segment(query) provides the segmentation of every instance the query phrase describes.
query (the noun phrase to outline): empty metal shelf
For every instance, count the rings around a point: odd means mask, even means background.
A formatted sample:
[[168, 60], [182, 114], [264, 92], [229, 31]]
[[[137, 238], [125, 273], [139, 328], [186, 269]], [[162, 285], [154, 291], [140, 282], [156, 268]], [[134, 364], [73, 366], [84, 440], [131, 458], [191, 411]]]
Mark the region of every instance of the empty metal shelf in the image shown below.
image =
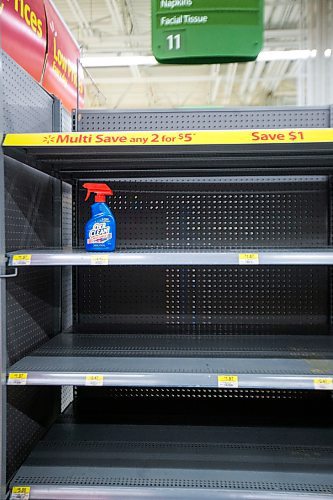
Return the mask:
[[333, 431], [328, 429], [244, 428], [222, 427], [70, 424], [56, 424], [38, 445], [14, 477], [11, 486], [30, 486], [30, 499], [59, 500], [94, 499], [172, 498], [219, 499], [287, 499], [312, 498], [316, 500], [332, 497], [333, 491]]
[[[237, 335], [233, 336], [221, 335], [187, 335], [145, 334], [141, 333], [129, 334], [96, 334], [92, 333], [62, 333], [43, 345], [34, 352], [33, 356], [66, 356], [113, 357], [183, 357], [188, 358], [195, 357], [202, 358], [209, 357], [213, 358], [226, 357], [298, 358], [311, 359], [333, 359], [333, 335], [314, 335], [308, 336], [292, 335]], [[268, 334], [271, 328], [266, 328]]]
[[125, 252], [119, 251], [111, 253], [93, 253], [78, 249], [66, 248], [62, 249], [43, 250], [25, 249], [7, 254], [10, 266], [59, 266], [63, 265], [78, 266], [101, 265], [259, 265], [333, 265], [333, 249], [324, 249], [272, 250], [242, 249], [226, 251], [206, 250], [149, 250], [129, 250]]
[[[186, 387], [201, 387], [218, 388], [229, 387], [227, 379], [223, 381], [220, 377], [233, 376], [230, 387], [241, 388], [284, 389], [333, 389], [333, 339], [329, 336], [280, 336], [242, 336], [236, 337], [157, 335], [147, 335], [141, 334], [129, 335], [77, 334], [63, 333], [13, 365], [10, 369], [9, 377], [14, 377], [16, 373], [24, 373], [23, 383], [29, 385], [94, 385], [90, 375], [99, 375], [95, 385], [115, 386]], [[15, 378], [9, 378], [8, 384], [16, 383]]]

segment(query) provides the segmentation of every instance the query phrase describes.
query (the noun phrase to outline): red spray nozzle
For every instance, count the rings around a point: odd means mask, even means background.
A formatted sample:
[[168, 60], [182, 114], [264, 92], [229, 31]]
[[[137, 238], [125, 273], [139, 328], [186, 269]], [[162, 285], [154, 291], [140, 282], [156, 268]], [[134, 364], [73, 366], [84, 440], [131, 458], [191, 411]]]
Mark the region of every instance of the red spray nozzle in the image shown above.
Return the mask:
[[100, 183], [86, 183], [82, 185], [87, 190], [87, 194], [85, 200], [86, 202], [89, 198], [91, 193], [95, 193], [95, 201], [96, 203], [101, 202], [106, 202], [106, 198], [107, 196], [111, 196], [113, 195], [113, 191], [106, 184]]

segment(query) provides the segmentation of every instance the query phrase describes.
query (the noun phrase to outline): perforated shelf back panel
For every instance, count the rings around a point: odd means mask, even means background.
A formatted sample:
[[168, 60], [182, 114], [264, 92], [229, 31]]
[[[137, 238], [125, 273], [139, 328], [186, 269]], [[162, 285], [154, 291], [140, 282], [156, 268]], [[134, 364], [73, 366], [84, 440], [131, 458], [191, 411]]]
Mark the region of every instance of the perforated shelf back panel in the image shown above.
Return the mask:
[[[233, 425], [238, 426], [247, 425], [298, 426], [302, 421], [302, 426], [326, 425], [330, 426], [331, 407], [329, 403], [330, 395], [328, 391], [277, 390], [241, 389], [174, 388], [166, 387], [161, 388], [145, 387], [105, 387], [101, 388], [75, 387], [74, 412], [80, 422], [92, 422], [101, 423], [105, 422], [134, 423], [170, 424], [201, 425]], [[72, 415], [68, 412], [63, 418], [64, 422], [71, 422]], [[135, 413], [132, 408], [137, 408]]]
[[[22, 268], [15, 279], [7, 280], [6, 308], [7, 322], [7, 351], [9, 365], [18, 360], [38, 346], [50, 339], [56, 332], [58, 305], [58, 293], [56, 288], [59, 276], [59, 270], [54, 268]], [[59, 181], [30, 168], [19, 162], [6, 158], [5, 164], [6, 236], [7, 250], [17, 248], [38, 248], [57, 244], [54, 207], [54, 188]], [[48, 388], [23, 388], [23, 392], [29, 391], [23, 406], [22, 391], [15, 391], [16, 388], [9, 387], [7, 417], [8, 424], [7, 435], [7, 469], [8, 479], [15, 472], [30, 451], [35, 442], [41, 437], [52, 419], [57, 408], [60, 409], [60, 391]]]
[[2, 50], [2, 57], [3, 71], [2, 69], [3, 83], [4, 131], [7, 133], [11, 132], [15, 133], [52, 132], [52, 123], [53, 101], [52, 97], [25, 71], [9, 56]]
[[[268, 180], [264, 178], [214, 179], [210, 182], [173, 181], [167, 182], [156, 181], [152, 182], [109, 181], [115, 195], [108, 198], [108, 204], [115, 215], [117, 223], [117, 249], [167, 248], [198, 249], [268, 247], [319, 247], [326, 246], [328, 241], [328, 185], [325, 177], [305, 177], [297, 180], [290, 178]], [[90, 204], [84, 201], [86, 191], [81, 186], [79, 204], [79, 242], [82, 247], [84, 243], [84, 224], [90, 217]]]
[[75, 114], [73, 118], [74, 127], [79, 131], [106, 131], [129, 130], [160, 130], [213, 129], [290, 128], [298, 127], [307, 128], [325, 128], [331, 126], [331, 112], [330, 107], [310, 107], [304, 108], [300, 107], [266, 108], [247, 108], [216, 110], [136, 110], [119, 111], [107, 110], [80, 110], [77, 126], [75, 122]]
[[[56, 239], [56, 233], [54, 207], [54, 190], [57, 180], [30, 168], [19, 162], [6, 157], [5, 169], [6, 209], [5, 213], [6, 223], [6, 240], [7, 250], [25, 248], [41, 248], [55, 245]], [[7, 328], [8, 356], [11, 364], [54, 335], [55, 321], [55, 313], [58, 305], [57, 294], [55, 285], [59, 271], [55, 269], [21, 269], [18, 278], [7, 282]]]
[[328, 284], [326, 267], [296, 266], [277, 266], [245, 267], [241, 266], [185, 267], [154, 267], [154, 273], [148, 266], [110, 268], [100, 267], [78, 268], [78, 285], [80, 292], [78, 296], [79, 327], [80, 331], [105, 331], [109, 332], [162, 333], [168, 332], [186, 334], [253, 334], [290, 333], [290, 327], [293, 334], [318, 334], [328, 321]]
[[[149, 268], [140, 266], [128, 268], [87, 268], [78, 270], [78, 316], [80, 327], [96, 324], [107, 325], [106, 330], [163, 332], [167, 331], [192, 334], [274, 333], [278, 329], [287, 331], [293, 325], [293, 333], [310, 333], [314, 325], [324, 326], [328, 320], [327, 299], [327, 270], [323, 267], [317, 268], [297, 266], [273, 267], [174, 266]], [[325, 247], [328, 243], [328, 183], [325, 177], [248, 178], [242, 178], [193, 180], [185, 182], [178, 179], [163, 181], [149, 179], [137, 181], [119, 180], [108, 182], [116, 194], [107, 201], [117, 220], [117, 249], [167, 248], [206, 249], [273, 247]], [[80, 242], [83, 246], [84, 223], [90, 218], [90, 205], [84, 201], [86, 191], [81, 187], [79, 193], [78, 214]]]

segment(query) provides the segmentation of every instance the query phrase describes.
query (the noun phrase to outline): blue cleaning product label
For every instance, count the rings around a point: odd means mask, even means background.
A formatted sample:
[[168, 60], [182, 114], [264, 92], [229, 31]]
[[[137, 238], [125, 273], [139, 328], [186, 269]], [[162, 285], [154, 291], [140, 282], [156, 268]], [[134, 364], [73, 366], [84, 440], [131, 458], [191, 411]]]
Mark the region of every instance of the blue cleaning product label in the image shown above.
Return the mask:
[[113, 235], [112, 237], [111, 227], [107, 225], [107, 222], [99, 222], [94, 224], [92, 228], [89, 230], [87, 242], [89, 245], [97, 243], [102, 244], [107, 242], [112, 239]]

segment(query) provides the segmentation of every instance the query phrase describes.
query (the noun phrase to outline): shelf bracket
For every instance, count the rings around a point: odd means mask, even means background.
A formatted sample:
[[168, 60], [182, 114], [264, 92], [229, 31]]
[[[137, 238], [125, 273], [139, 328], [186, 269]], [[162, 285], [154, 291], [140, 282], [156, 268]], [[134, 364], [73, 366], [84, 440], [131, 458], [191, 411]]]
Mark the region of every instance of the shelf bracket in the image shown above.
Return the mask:
[[18, 276], [18, 268], [14, 268], [14, 272], [11, 274], [0, 275], [0, 279], [8, 279], [13, 278]]

